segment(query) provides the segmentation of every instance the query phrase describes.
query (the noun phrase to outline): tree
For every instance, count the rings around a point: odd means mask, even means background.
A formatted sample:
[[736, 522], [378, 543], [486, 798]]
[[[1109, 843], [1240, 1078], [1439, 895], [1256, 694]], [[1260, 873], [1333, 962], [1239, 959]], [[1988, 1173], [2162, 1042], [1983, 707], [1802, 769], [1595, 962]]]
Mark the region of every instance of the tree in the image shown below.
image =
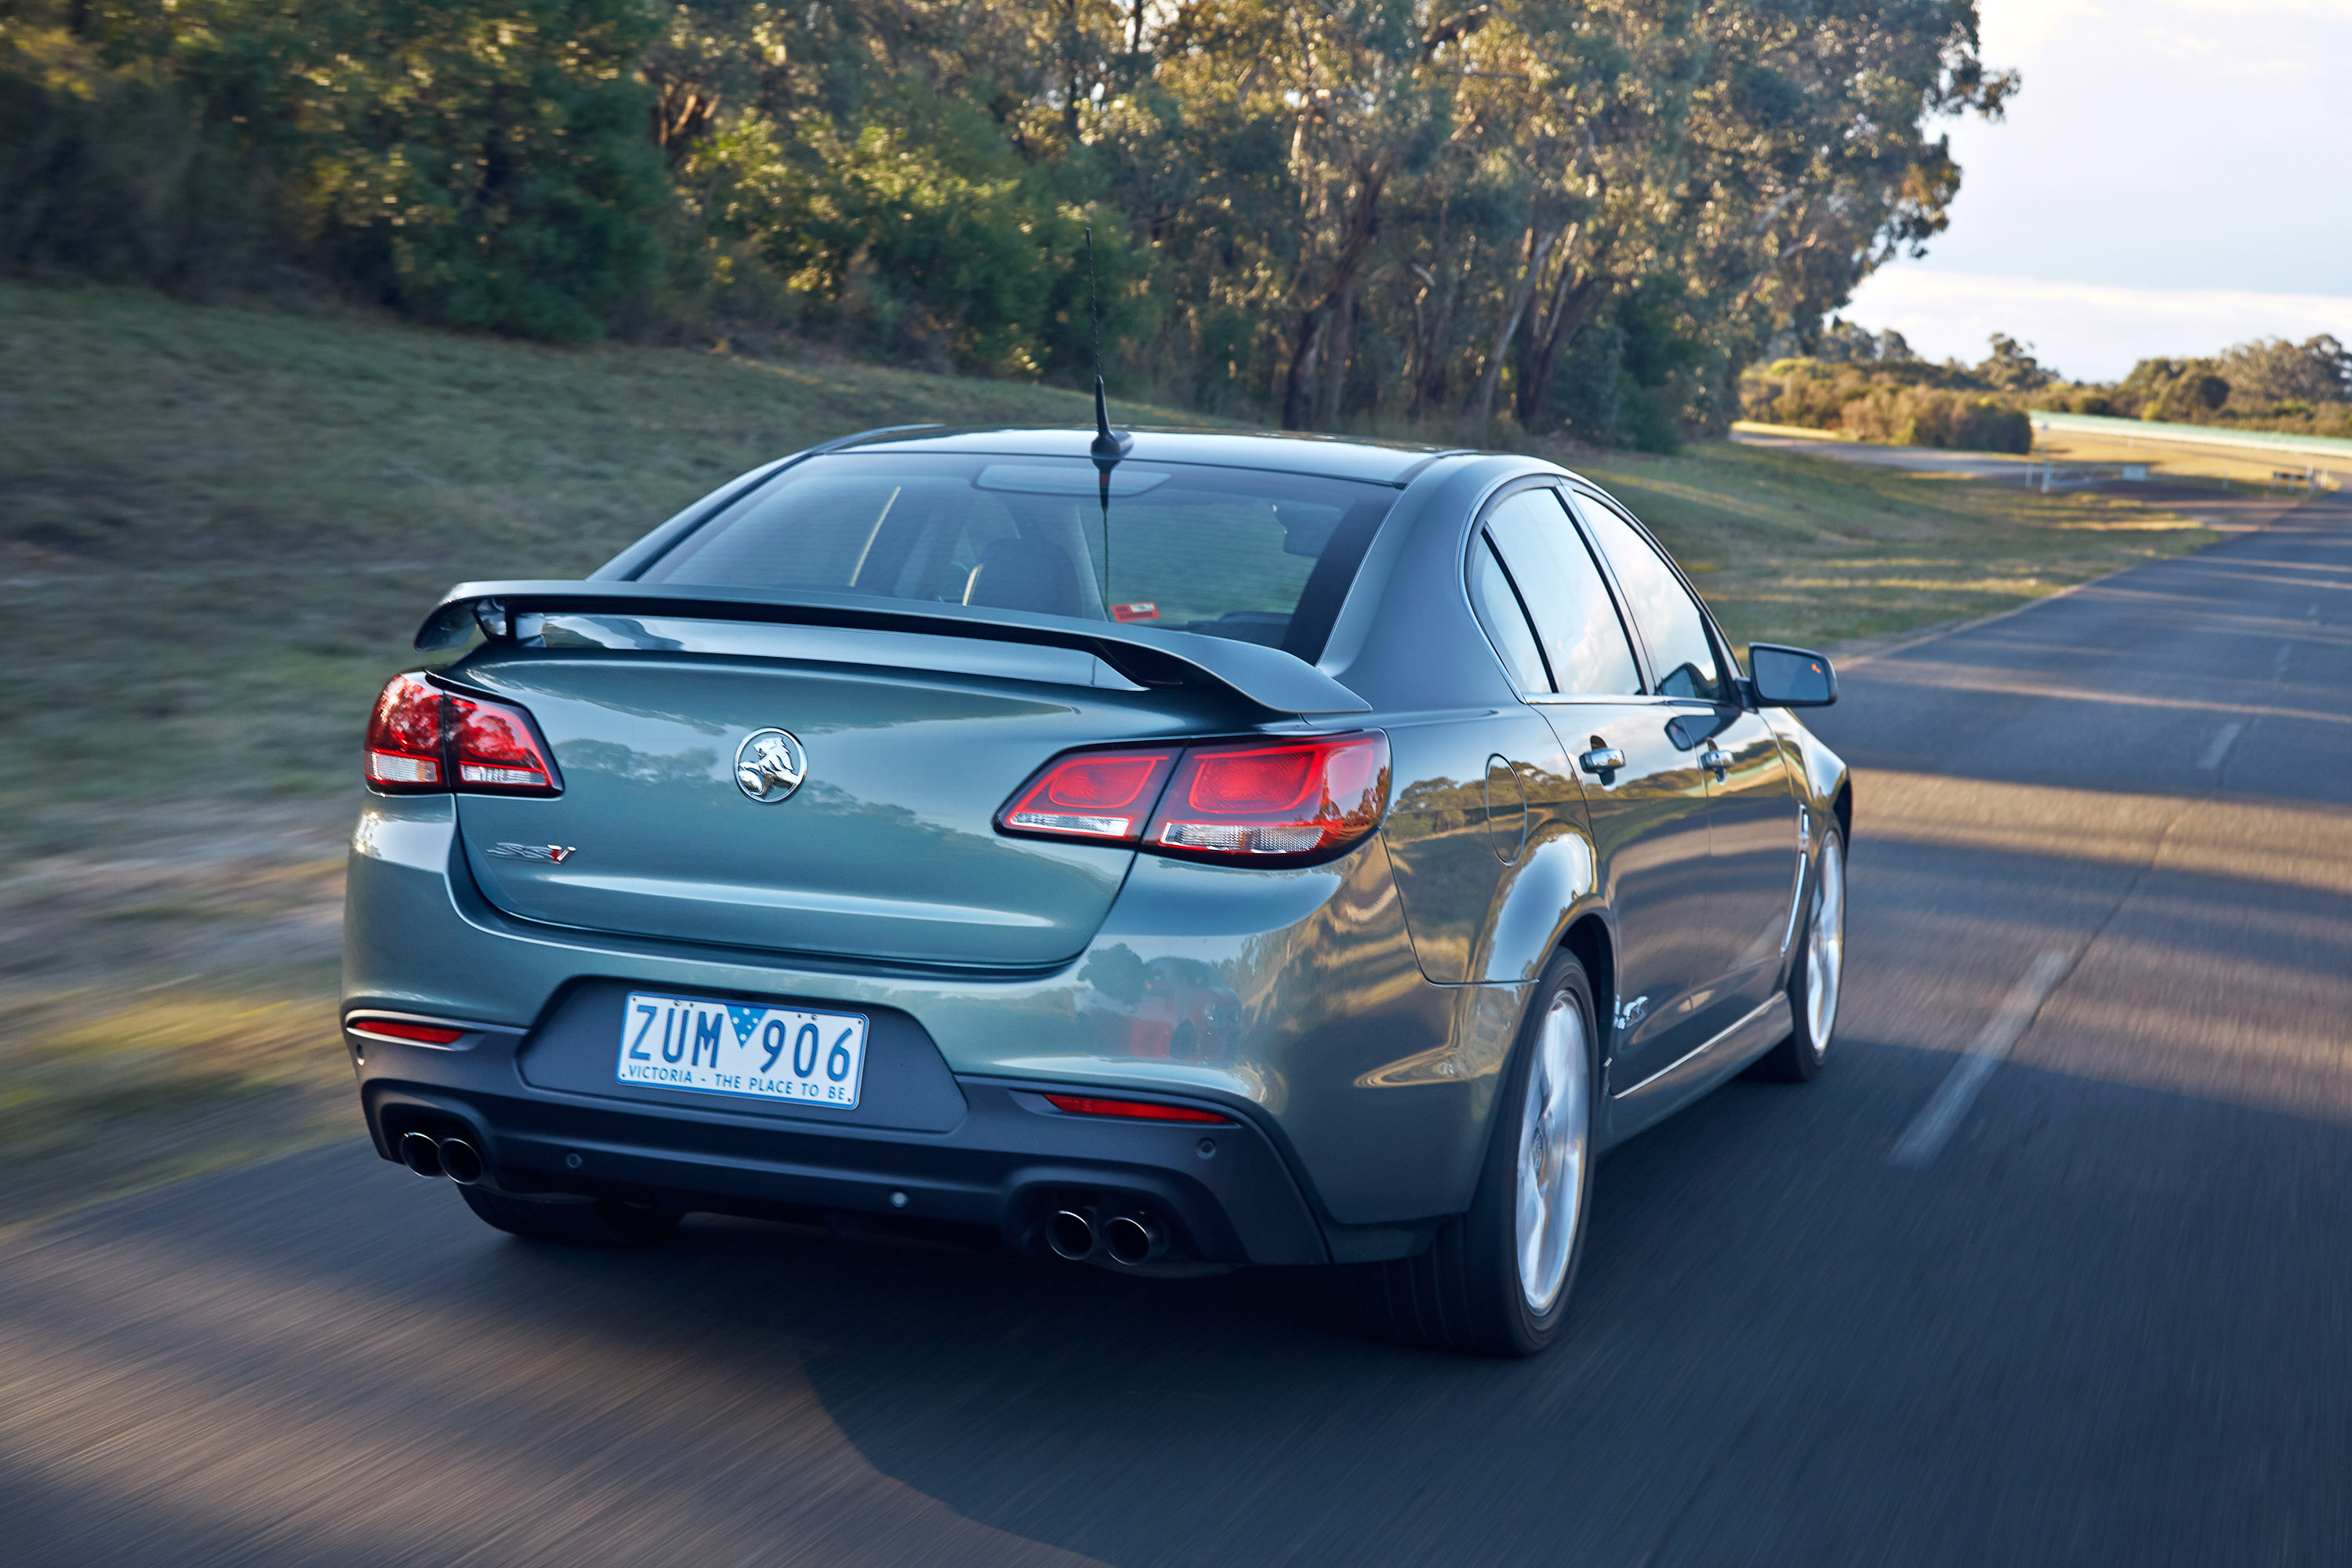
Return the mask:
[[2296, 346], [2281, 338], [2258, 339], [2226, 350], [2218, 369], [2237, 394], [2263, 402], [2352, 400], [2352, 356], [2334, 336], [2321, 333]]
[[2050, 384], [2058, 378], [2038, 362], [2031, 353], [2031, 347], [2005, 334], [1994, 333], [1990, 337], [1990, 355], [1975, 368], [1974, 375], [1987, 386], [2002, 391], [2032, 391]]
[[992, 374], [1080, 378], [1090, 358], [1075, 237], [1091, 224], [1101, 258], [1109, 368], [1184, 399], [1302, 428], [1428, 418], [1658, 441], [1732, 413], [1740, 369], [1776, 340], [1809, 342], [1870, 269], [1940, 233], [1960, 177], [1937, 121], [1967, 111], [1998, 116], [2016, 79], [1982, 64], [1973, 0], [0, 0], [40, 26], [0, 37], [0, 258], [173, 279], [291, 258], [410, 312], [454, 323], [576, 339], [626, 315], [821, 331], [852, 347]]

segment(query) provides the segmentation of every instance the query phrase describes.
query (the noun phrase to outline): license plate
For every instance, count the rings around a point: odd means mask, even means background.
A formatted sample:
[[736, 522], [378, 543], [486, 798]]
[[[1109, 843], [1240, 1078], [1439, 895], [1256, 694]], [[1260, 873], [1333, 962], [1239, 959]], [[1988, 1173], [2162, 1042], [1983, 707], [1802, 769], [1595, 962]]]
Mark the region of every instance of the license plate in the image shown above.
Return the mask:
[[868, 1024], [863, 1016], [729, 1004], [665, 994], [632, 993], [627, 997], [616, 1075], [623, 1083], [851, 1109], [857, 1103]]

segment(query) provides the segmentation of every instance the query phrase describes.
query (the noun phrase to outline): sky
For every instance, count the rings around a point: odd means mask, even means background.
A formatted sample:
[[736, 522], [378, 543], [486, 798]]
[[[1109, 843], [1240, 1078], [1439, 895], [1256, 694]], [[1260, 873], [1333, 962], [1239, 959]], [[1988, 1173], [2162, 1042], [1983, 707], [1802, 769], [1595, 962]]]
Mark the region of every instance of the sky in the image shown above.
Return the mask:
[[2042, 361], [2075, 380], [2115, 380], [2141, 357], [2206, 355], [2258, 335], [2303, 339], [2326, 331], [2352, 344], [2352, 0], [1979, 0], [1987, 65], [2021, 70], [2023, 83], [2002, 121], [1946, 121], [1963, 178], [1948, 232], [1930, 241], [1926, 258], [1893, 261], [1862, 283], [1845, 316], [1873, 330], [1894, 327], [1926, 358], [1980, 360], [1995, 330], [2033, 343]]

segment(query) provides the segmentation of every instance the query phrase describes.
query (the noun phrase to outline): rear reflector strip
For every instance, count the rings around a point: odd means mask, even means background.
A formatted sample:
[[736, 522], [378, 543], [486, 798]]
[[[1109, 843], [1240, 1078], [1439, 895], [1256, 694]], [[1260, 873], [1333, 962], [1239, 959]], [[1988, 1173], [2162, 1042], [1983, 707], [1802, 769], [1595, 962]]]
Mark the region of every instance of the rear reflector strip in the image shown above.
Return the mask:
[[1227, 1123], [1232, 1118], [1204, 1110], [1162, 1103], [1050, 1093], [1043, 1097], [1059, 1110], [1075, 1114], [1151, 1121], [1195, 1123]]
[[432, 1045], [447, 1045], [462, 1037], [467, 1031], [461, 1027], [375, 1018], [362, 1018], [349, 1021], [345, 1026], [353, 1032], [370, 1036]]

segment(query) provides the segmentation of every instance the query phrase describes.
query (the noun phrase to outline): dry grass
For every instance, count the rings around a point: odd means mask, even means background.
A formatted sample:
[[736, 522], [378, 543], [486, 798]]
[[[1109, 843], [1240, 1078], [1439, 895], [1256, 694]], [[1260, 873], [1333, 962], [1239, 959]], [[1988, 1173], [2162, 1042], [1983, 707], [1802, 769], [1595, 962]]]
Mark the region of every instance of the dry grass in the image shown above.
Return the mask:
[[[2215, 481], [2231, 489], [2284, 494], [2298, 487], [2279, 484], [2273, 476], [2284, 471], [2302, 476], [2312, 459], [2295, 454], [2223, 446], [2200, 447], [2189, 443], [2060, 430], [2037, 431], [2035, 457], [2047, 457], [2059, 465], [2077, 465], [2112, 471], [2126, 465], [2146, 468], [2149, 479], [2174, 482]], [[2316, 459], [2320, 488], [2344, 488], [2343, 458]]]
[[2195, 549], [2216, 537], [2195, 523], [2124, 498], [2076, 490], [2042, 495], [2012, 486], [1914, 474], [1800, 454], [1722, 444], [1697, 447], [1680, 458], [1615, 454], [1569, 460], [1633, 507], [1675, 552], [1734, 637], [1821, 646], [1995, 613], [2137, 562]]

